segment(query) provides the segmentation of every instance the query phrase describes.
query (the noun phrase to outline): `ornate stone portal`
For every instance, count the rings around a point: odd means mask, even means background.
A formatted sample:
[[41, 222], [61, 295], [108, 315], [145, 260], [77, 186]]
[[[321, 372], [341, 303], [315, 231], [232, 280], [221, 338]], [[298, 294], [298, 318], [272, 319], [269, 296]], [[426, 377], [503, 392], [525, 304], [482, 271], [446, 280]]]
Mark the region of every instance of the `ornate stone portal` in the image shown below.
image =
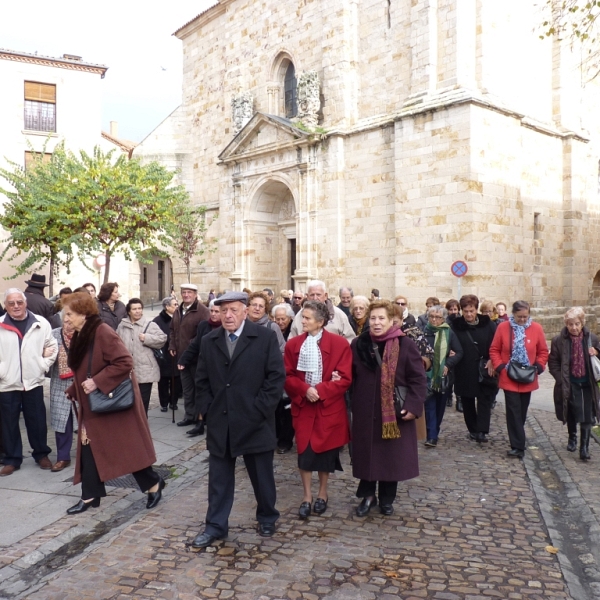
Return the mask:
[[254, 100], [253, 96], [250, 92], [246, 91], [237, 94], [232, 97], [231, 104], [234, 135], [237, 135], [253, 116], [253, 104]]
[[301, 73], [298, 78], [297, 87], [298, 120], [310, 129], [315, 129], [318, 123], [318, 114], [320, 107], [320, 84], [317, 72], [313, 70]]

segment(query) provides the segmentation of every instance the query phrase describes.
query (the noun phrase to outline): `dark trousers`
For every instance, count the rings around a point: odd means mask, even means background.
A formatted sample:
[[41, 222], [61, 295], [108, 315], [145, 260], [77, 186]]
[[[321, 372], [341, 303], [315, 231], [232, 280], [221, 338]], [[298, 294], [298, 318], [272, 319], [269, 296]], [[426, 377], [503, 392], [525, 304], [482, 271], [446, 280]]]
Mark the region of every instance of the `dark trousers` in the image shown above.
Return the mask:
[[372, 496], [376, 496], [376, 491], [377, 483], [379, 488], [378, 493], [378, 497], [380, 505], [392, 504], [395, 499], [397, 491], [398, 482], [394, 481], [393, 482], [360, 480], [356, 495], [359, 498], [364, 498]]
[[5, 456], [4, 464], [19, 467], [23, 459], [23, 449], [19, 423], [19, 416], [22, 408], [29, 443], [33, 450], [32, 454], [36, 463], [52, 451], [47, 444], [46, 408], [43, 397], [43, 387], [39, 386], [27, 391], [20, 391], [0, 392], [0, 412], [2, 424], [2, 433]]
[[[228, 520], [233, 503], [235, 484], [235, 468], [236, 458], [231, 456], [228, 452], [224, 458], [209, 454], [209, 485], [205, 532], [216, 537], [225, 537], [228, 533]], [[254, 492], [257, 503], [256, 518], [259, 523], [275, 523], [281, 514], [275, 509], [276, 497], [276, 490], [274, 478], [273, 463], [274, 451], [262, 452], [264, 453], [248, 454], [243, 456], [244, 461]]]
[[427, 436], [427, 439], [438, 439], [441, 425], [445, 412], [448, 393], [444, 393], [431, 391], [425, 402], [425, 409]]
[[[82, 490], [81, 499], [86, 500], [103, 497], [107, 496], [105, 486], [99, 476], [91, 447], [91, 444], [81, 446], [81, 478]], [[149, 466], [132, 474], [136, 481], [142, 492], [146, 492], [160, 481], [159, 475]]]
[[57, 461], [67, 461], [71, 460], [71, 451], [73, 439], [73, 415], [71, 411], [66, 424], [64, 433], [59, 432], [55, 432], [55, 438], [57, 450]]
[[489, 433], [491, 414], [491, 407], [492, 399], [490, 395], [483, 395], [476, 398], [462, 396], [463, 410], [463, 414], [466, 425], [470, 433]]
[[[174, 377], [166, 376], [162, 376], [158, 383], [158, 391], [160, 406], [163, 407], [168, 407], [170, 404], [177, 405], [178, 399], [181, 393], [181, 380], [179, 376]], [[173, 381], [173, 390], [171, 385]]]
[[526, 443], [525, 431], [524, 427], [531, 398], [531, 392], [521, 393], [504, 390], [505, 400], [507, 429], [512, 449], [524, 451]]
[[185, 367], [180, 373], [181, 382], [183, 390], [183, 397], [185, 413], [185, 419], [193, 420], [195, 421], [198, 417], [195, 399], [195, 382], [196, 364]]
[[147, 383], [139, 383], [139, 388], [146, 414], [146, 417], [148, 414], [149, 405], [152, 389], [153, 382]]
[[283, 397], [279, 403], [276, 412], [276, 432], [279, 448], [292, 448], [295, 432], [293, 427], [291, 411], [291, 399], [287, 397]]

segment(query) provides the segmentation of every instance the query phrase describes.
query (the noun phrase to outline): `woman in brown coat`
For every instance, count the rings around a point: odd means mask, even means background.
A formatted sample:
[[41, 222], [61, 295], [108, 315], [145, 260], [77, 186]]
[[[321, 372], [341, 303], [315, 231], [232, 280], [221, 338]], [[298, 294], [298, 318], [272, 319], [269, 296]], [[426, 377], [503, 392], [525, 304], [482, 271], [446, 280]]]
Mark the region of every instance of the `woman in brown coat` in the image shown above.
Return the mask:
[[[69, 365], [74, 374], [74, 382], [66, 391], [67, 396], [79, 403], [78, 420], [79, 424], [74, 484], [82, 483], [82, 497], [78, 504], [67, 510], [68, 515], [86, 511], [90, 506], [99, 507], [101, 497], [106, 497], [105, 481], [132, 473], [141, 490], [148, 493], [147, 508], [153, 508], [160, 500], [166, 482], [151, 468], [156, 456], [137, 381], [132, 373], [133, 359], [116, 332], [100, 319], [96, 303], [89, 294], [81, 292], [67, 296], [64, 301], [64, 323], [72, 326], [75, 331], [69, 350]], [[132, 407], [122, 412], [95, 413], [90, 410], [88, 394], [98, 389], [107, 395], [129, 376], [133, 379], [134, 403]], [[90, 374], [88, 373], [90, 352], [92, 357]]]
[[585, 313], [581, 307], [574, 307], [567, 311], [564, 317], [565, 326], [559, 334], [552, 339], [550, 356], [548, 362], [549, 371], [555, 380], [554, 394], [555, 412], [558, 419], [567, 424], [568, 432], [567, 451], [574, 452], [577, 447], [577, 423], [580, 423], [581, 436], [580, 447], [580, 460], [590, 460], [589, 445], [591, 428], [598, 418], [600, 394], [591, 367], [591, 357], [600, 354], [600, 343], [596, 335], [585, 328]]

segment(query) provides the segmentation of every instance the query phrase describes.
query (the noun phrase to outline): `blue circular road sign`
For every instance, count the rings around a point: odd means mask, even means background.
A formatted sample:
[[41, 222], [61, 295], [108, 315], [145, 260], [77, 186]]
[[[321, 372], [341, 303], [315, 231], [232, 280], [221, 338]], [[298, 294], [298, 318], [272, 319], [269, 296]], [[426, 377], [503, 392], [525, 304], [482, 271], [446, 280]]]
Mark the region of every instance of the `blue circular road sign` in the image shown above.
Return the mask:
[[468, 271], [468, 267], [466, 262], [460, 260], [454, 262], [451, 266], [451, 273], [455, 276], [459, 278], [465, 276]]

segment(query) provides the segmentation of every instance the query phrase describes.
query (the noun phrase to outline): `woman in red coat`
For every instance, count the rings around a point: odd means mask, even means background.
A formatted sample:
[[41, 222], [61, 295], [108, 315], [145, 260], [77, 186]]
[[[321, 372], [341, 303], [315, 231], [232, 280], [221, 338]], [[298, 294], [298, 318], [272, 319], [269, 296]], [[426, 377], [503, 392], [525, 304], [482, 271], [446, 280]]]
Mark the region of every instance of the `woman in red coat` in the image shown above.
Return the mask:
[[[523, 301], [518, 301], [513, 304], [512, 315], [509, 320], [499, 324], [489, 350], [489, 354], [494, 371], [499, 374], [499, 387], [505, 391], [506, 420], [511, 449], [507, 454], [510, 458], [523, 458], [526, 443], [524, 426], [532, 391], [538, 389], [538, 375], [544, 371], [549, 354], [544, 332], [542, 326], [531, 320], [529, 303]], [[508, 374], [508, 366], [511, 361], [527, 366], [535, 366], [536, 373], [532, 383], [520, 383], [511, 379]]]
[[[69, 349], [68, 364], [74, 374], [74, 382], [66, 391], [67, 396], [79, 403], [78, 422], [77, 458], [73, 484], [82, 483], [82, 495], [79, 503], [67, 510], [67, 514], [76, 514], [100, 505], [100, 498], [106, 496], [105, 481], [132, 473], [141, 490], [148, 493], [147, 508], [153, 508], [160, 501], [165, 482], [151, 467], [156, 458], [144, 407], [137, 382], [132, 374], [133, 359], [116, 332], [108, 325], [104, 324], [99, 316], [96, 302], [86, 291], [69, 295], [63, 299], [65, 325], [70, 325], [75, 331]], [[129, 376], [133, 379], [134, 403], [132, 407], [120, 412], [97, 413], [90, 410], [88, 394], [98, 389], [107, 395]], [[91, 368], [88, 373], [91, 355]]]
[[[285, 347], [286, 391], [292, 401], [292, 415], [298, 451], [298, 465], [304, 489], [304, 496], [299, 511], [299, 518], [304, 519], [310, 515], [312, 498], [311, 486], [312, 472], [317, 470], [319, 478], [319, 494], [311, 510], [316, 514], [325, 513], [328, 501], [327, 485], [330, 472], [342, 469], [339, 457], [339, 449], [349, 442], [349, 427], [344, 394], [351, 384], [352, 356], [347, 339], [323, 330], [330, 317], [326, 304], [315, 301], [307, 301], [302, 310], [303, 334], [289, 340]], [[332, 381], [333, 372], [337, 381]]]

